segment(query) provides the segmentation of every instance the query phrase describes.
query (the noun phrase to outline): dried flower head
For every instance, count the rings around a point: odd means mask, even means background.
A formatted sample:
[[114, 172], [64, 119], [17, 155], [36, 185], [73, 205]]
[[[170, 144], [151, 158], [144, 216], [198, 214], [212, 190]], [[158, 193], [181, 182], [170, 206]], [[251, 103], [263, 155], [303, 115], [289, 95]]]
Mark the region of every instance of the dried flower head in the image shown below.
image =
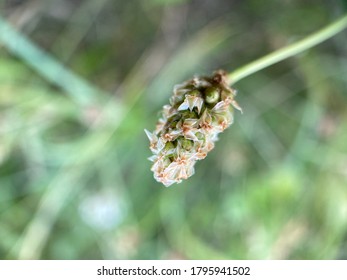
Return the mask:
[[170, 99], [170, 105], [163, 106], [162, 116], [159, 120], [154, 132], [145, 131], [150, 141], [150, 148], [154, 155], [149, 158], [153, 163], [151, 170], [154, 172], [154, 178], [166, 186], [169, 186], [174, 183], [178, 183], [194, 174], [194, 166], [197, 160], [204, 159], [209, 151], [214, 148], [214, 144], [218, 139], [218, 134], [223, 131], [233, 123], [233, 107], [243, 112], [240, 107], [234, 99], [236, 91], [229, 87], [226, 73], [221, 70], [215, 72], [212, 77], [196, 77], [181, 84], [175, 86], [173, 90], [173, 95]]

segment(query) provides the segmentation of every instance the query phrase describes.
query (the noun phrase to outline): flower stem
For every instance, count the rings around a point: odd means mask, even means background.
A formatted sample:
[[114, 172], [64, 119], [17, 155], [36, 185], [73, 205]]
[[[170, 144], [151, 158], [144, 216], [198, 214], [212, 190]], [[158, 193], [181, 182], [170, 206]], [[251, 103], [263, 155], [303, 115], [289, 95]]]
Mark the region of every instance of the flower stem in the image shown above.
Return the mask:
[[248, 76], [261, 70], [278, 62], [290, 57], [298, 54], [332, 37], [347, 27], [347, 15], [346, 15], [331, 24], [307, 37], [302, 40], [273, 52], [252, 62], [241, 67], [230, 73], [229, 73], [228, 77], [232, 84], [233, 84]]

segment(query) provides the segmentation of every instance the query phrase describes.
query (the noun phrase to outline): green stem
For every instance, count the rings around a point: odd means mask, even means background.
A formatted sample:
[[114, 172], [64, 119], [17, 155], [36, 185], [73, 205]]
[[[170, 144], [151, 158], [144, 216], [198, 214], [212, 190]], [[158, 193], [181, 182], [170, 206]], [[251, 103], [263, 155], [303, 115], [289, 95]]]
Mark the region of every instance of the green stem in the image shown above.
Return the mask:
[[228, 77], [232, 84], [233, 84], [248, 76], [261, 70], [278, 62], [295, 55], [300, 53], [318, 44], [332, 37], [347, 27], [347, 14], [345, 16], [336, 21], [322, 29], [316, 32], [302, 40], [271, 53], [239, 68], [229, 74]]
[[21, 58], [31, 67], [37, 71], [42, 76], [66, 91], [76, 103], [82, 106], [94, 105], [98, 99], [101, 91], [73, 72], [68, 69], [56, 59], [52, 56], [33, 43], [25, 36], [16, 30], [0, 16], [0, 48], [2, 44], [11, 52]]

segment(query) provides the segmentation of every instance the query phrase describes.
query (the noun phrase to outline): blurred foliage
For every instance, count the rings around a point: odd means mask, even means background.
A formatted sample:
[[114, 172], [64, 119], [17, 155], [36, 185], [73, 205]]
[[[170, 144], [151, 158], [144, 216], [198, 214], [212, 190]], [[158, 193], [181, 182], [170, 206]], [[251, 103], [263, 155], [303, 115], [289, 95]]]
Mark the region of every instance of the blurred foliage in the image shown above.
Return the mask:
[[[11, 45], [25, 55], [20, 56], [0, 41], [0, 257], [6, 259], [28, 258], [59, 259], [347, 259], [347, 253], [347, 32], [342, 33], [317, 47], [246, 78], [236, 85], [239, 92], [237, 99], [245, 113], [235, 115], [235, 124], [222, 135], [213, 152], [196, 166], [196, 175], [181, 184], [166, 188], [154, 181], [150, 169], [148, 141], [142, 129], [153, 129], [161, 106], [167, 102], [174, 84], [179, 83], [195, 74], [210, 73], [216, 69], [222, 68], [229, 71], [305, 36], [331, 22], [346, 11], [345, 1], [300, 0], [264, 1], [247, 0], [221, 1], [153, 0], [149, 1], [71, 0], [2, 0], [0, 4], [0, 17], [13, 26], [26, 41], [16, 41]], [[89, 102], [80, 104], [71, 83], [76, 77], [87, 91]], [[31, 58], [24, 42], [36, 45], [43, 59]], [[48, 77], [53, 56], [63, 72]], [[79, 86], [76, 91], [83, 92]]]

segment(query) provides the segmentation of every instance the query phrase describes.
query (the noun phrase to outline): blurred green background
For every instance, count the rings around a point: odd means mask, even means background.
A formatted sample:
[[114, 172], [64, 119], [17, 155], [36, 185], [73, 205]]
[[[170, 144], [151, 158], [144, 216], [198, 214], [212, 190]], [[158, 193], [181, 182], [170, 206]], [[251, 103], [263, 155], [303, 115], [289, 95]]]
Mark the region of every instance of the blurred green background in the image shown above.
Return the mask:
[[231, 71], [257, 58], [298, 40], [332, 22], [347, 11], [347, 1], [297, 0], [275, 1], [237, 0], [233, 1], [141, 0], [0, 0], [0, 259], [327, 259], [347, 259], [347, 35], [346, 30], [319, 46], [246, 78], [235, 85], [239, 92], [237, 99], [245, 114], [236, 113], [234, 124], [220, 136], [220, 141], [206, 159], [197, 163], [195, 175], [182, 183], [166, 188], [155, 181], [150, 170], [148, 142], [143, 129], [153, 130], [161, 107], [168, 102], [173, 86], [197, 74], [209, 74], [220, 68]]

